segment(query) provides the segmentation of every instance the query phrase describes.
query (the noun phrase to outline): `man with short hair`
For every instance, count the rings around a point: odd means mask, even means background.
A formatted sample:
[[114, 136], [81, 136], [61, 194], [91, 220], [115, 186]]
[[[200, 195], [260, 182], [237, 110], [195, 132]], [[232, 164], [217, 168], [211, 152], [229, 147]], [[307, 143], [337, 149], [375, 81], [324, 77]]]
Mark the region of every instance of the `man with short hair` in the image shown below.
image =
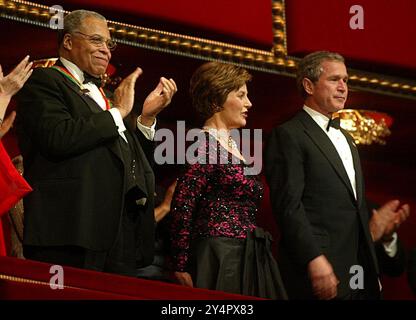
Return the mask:
[[98, 13], [78, 9], [64, 18], [64, 29], [59, 32], [59, 60], [53, 67], [36, 69], [18, 96], [18, 138], [25, 164], [25, 176], [33, 188], [33, 193], [24, 199], [25, 214], [24, 237], [24, 254], [26, 258], [52, 263], [134, 276], [137, 268], [150, 264], [153, 258], [154, 236], [154, 175], [146, 156], [153, 153], [153, 139], [157, 114], [168, 105], [177, 89], [174, 80], [163, 78], [145, 100], [136, 128], [130, 130], [126, 120], [133, 107], [135, 82], [143, 71], [139, 68], [122, 81], [112, 98], [102, 90], [99, 80], [106, 70], [116, 43], [111, 39], [106, 19]]
[[[376, 254], [373, 242], [388, 239], [390, 245], [391, 238], [400, 223], [406, 219], [409, 213], [408, 205], [401, 206], [397, 200], [383, 205], [369, 220], [369, 211], [366, 203], [363, 178], [358, 151], [350, 135], [337, 125], [337, 121], [331, 118], [333, 114], [343, 109], [348, 95], [348, 73], [342, 56], [336, 53], [321, 51], [309, 54], [299, 62], [297, 80], [298, 87], [305, 99], [303, 109], [290, 120], [273, 130], [266, 147], [265, 160], [266, 175], [270, 188], [272, 207], [282, 235], [279, 248], [279, 264], [281, 268], [282, 277], [288, 292], [289, 299], [376, 299], [380, 297], [379, 272]], [[363, 284], [351, 277], [361, 272]], [[395, 255], [397, 250], [389, 253]]]

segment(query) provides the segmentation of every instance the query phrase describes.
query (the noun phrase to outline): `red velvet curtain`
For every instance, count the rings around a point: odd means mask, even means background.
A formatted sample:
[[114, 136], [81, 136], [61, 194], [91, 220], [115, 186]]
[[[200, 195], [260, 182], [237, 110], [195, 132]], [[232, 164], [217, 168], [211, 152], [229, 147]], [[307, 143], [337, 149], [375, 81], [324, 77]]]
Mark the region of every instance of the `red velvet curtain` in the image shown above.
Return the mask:
[[[334, 1], [328, 0], [291, 0], [286, 2], [286, 11], [288, 42], [288, 54], [293, 55], [302, 55], [307, 52], [319, 50], [326, 50], [338, 52], [351, 59], [362, 62], [368, 62], [407, 68], [416, 69], [416, 47], [413, 43], [416, 32], [416, 0], [368, 0], [364, 1], [348, 0], [338, 0]], [[363, 29], [351, 29], [350, 20], [358, 25], [358, 17], [359, 11], [355, 10], [354, 5], [361, 5], [362, 11]]]

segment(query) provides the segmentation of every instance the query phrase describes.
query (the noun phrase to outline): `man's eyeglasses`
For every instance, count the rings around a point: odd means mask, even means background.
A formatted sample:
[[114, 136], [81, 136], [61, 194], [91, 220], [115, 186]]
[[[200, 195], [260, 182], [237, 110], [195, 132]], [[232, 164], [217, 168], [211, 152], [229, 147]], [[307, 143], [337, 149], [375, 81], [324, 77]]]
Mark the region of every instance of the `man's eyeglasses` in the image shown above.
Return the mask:
[[117, 44], [114, 40], [110, 39], [106, 39], [98, 35], [88, 35], [78, 31], [73, 32], [81, 35], [87, 39], [90, 43], [97, 47], [101, 47], [105, 44], [110, 51], [116, 50], [115, 49]]

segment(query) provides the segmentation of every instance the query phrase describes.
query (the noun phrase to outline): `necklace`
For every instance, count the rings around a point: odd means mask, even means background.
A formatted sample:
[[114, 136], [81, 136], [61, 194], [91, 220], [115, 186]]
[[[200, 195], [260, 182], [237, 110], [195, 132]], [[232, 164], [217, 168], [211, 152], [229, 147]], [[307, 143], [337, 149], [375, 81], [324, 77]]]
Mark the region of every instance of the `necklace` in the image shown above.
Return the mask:
[[218, 129], [210, 127], [205, 127], [205, 125], [202, 129], [210, 134], [217, 140], [221, 142], [226, 142], [227, 146], [232, 150], [238, 150], [237, 144], [236, 143], [233, 138], [229, 135], [229, 131], [224, 129]]

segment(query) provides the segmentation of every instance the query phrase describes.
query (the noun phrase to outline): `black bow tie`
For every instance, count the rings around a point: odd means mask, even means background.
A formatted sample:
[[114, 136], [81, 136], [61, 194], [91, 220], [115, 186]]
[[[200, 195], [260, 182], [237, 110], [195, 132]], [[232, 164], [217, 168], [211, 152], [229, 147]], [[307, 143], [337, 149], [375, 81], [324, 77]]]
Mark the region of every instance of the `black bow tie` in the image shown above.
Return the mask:
[[342, 128], [340, 126], [340, 117], [333, 117], [335, 118], [331, 118], [328, 123], [326, 130], [329, 131], [330, 127], [333, 127], [334, 129], [338, 129]]
[[98, 78], [91, 75], [85, 72], [84, 73], [84, 80], [83, 84], [86, 84], [91, 82], [94, 83], [99, 89], [101, 86], [102, 82], [101, 78]]

